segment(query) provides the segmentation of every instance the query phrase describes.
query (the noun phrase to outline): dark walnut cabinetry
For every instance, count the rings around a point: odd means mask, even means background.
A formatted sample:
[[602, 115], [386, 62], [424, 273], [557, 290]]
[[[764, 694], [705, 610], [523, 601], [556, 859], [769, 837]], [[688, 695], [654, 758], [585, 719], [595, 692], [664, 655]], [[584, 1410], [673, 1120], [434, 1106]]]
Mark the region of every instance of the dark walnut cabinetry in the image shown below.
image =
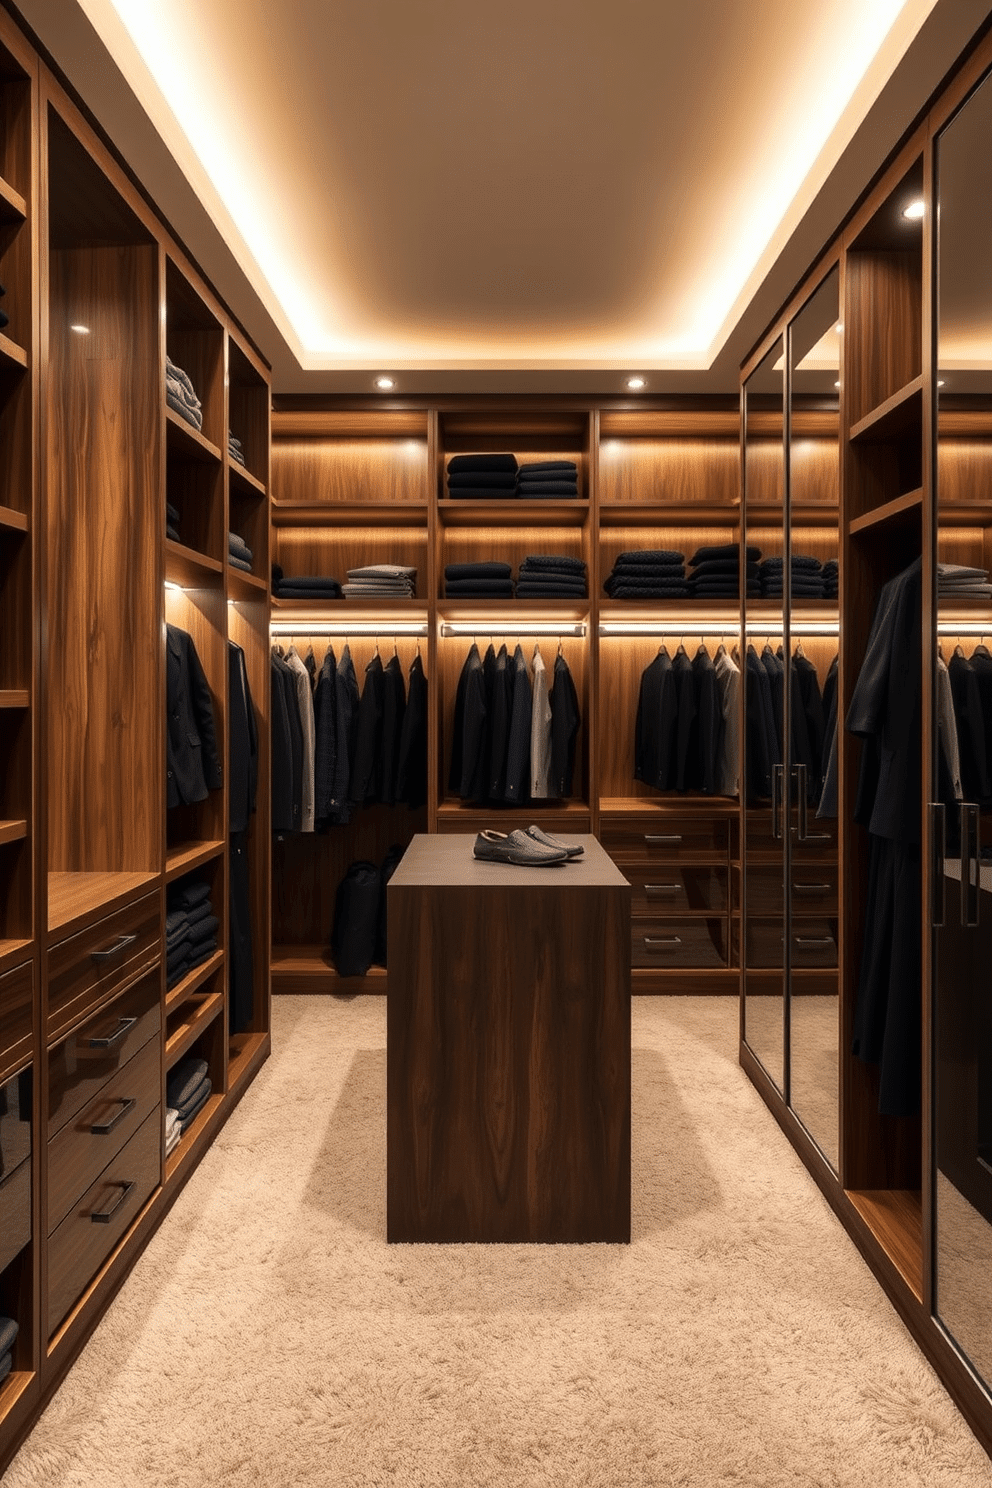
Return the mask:
[[[0, 1083], [6, 1097], [0, 1122], [0, 1314], [18, 1322], [12, 1371], [0, 1385], [0, 1471], [105, 1309], [139, 1252], [268, 1052], [268, 369], [62, 87], [5, 15], [0, 16], [0, 306], [10, 320], [0, 331]], [[263, 741], [258, 806], [245, 838], [255, 939], [250, 1016], [231, 1031], [228, 991], [228, 793], [224, 784], [196, 806], [166, 810], [166, 619], [193, 634], [211, 692], [225, 781], [227, 776], [228, 641], [242, 645]], [[219, 922], [216, 952], [180, 982], [165, 988], [167, 884], [190, 873], [207, 880]], [[172, 1065], [189, 1052], [207, 1059], [211, 1098], [165, 1157], [166, 1080]], [[181, 418], [166, 402], [166, 355], [191, 375], [203, 408], [202, 432]], [[229, 563], [229, 531], [253, 550], [253, 574]], [[180, 542], [165, 535], [168, 511], [177, 512]], [[227, 430], [240, 440], [245, 466], [231, 456]]]

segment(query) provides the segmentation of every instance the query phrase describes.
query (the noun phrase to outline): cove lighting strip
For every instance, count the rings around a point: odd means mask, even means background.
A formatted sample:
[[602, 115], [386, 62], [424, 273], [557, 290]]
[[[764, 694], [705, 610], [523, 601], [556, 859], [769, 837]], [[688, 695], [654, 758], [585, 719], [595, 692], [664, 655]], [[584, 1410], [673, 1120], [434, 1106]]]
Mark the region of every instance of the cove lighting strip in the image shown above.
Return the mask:
[[945, 636], [992, 637], [992, 617], [984, 622], [973, 620], [964, 620], [960, 623], [950, 619], [937, 622], [937, 634]]
[[609, 621], [600, 622], [599, 631], [600, 637], [675, 636], [686, 634], [694, 636], [700, 634], [736, 634], [740, 630], [738, 617], [716, 617], [701, 615], [677, 620], [615, 622]]
[[441, 637], [511, 636], [565, 636], [584, 637], [586, 633], [586, 622], [566, 622], [561, 624], [549, 622], [534, 622], [523, 619], [518, 626], [502, 621], [494, 625], [488, 619], [481, 619], [477, 622], [442, 622], [440, 628]]
[[321, 635], [351, 637], [383, 637], [404, 636], [425, 637], [429, 634], [427, 621], [399, 621], [374, 624], [367, 621], [344, 621], [310, 620], [302, 616], [299, 620], [271, 622], [270, 635], [289, 637], [307, 635]]

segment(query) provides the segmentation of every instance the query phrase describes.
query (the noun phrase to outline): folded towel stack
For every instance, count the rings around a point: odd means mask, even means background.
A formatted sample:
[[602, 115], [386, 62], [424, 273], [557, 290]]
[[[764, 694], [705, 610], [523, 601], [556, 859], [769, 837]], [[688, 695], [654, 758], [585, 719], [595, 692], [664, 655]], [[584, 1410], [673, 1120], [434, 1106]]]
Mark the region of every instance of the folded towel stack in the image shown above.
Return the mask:
[[604, 584], [604, 590], [610, 598], [628, 600], [647, 598], [655, 599], [684, 598], [689, 594], [685, 576], [684, 554], [671, 550], [630, 550], [619, 554], [609, 577]]
[[992, 598], [992, 585], [989, 581], [989, 571], [982, 568], [946, 563], [938, 563], [938, 598]]
[[184, 879], [170, 886], [167, 893], [166, 938], [167, 988], [173, 988], [191, 971], [210, 957], [217, 948], [216, 933], [220, 923], [211, 906], [209, 885], [199, 880]]
[[343, 598], [342, 585], [336, 580], [327, 576], [312, 576], [286, 577], [280, 565], [272, 564], [272, 591], [274, 597], [293, 600], [337, 600]]
[[[689, 593], [692, 598], [709, 599], [739, 598], [740, 543], [731, 543], [700, 547], [689, 560], [691, 571], [688, 583]], [[746, 553], [746, 577], [748, 597], [761, 597], [758, 564], [761, 554], [759, 547], [749, 546]]]
[[546, 598], [581, 599], [587, 596], [586, 562], [582, 559], [565, 555], [529, 555], [520, 563], [516, 586], [517, 598]]
[[575, 461], [552, 461], [526, 463], [519, 466], [517, 496], [523, 499], [568, 499], [578, 497], [578, 471]]
[[456, 455], [449, 460], [447, 469], [448, 493], [450, 498], [485, 500], [512, 498], [517, 494], [517, 461], [512, 453], [494, 453], [490, 454]]
[[228, 447], [229, 457], [243, 467], [247, 466], [243, 453], [241, 441], [234, 437], [232, 432], [228, 430]]
[[445, 569], [445, 598], [476, 598], [495, 599], [512, 598], [514, 594], [511, 565], [503, 562], [478, 562], [480, 563], [448, 564]]
[[[811, 555], [792, 554], [790, 568], [790, 590], [792, 598], [824, 598], [824, 587], [821, 560]], [[760, 564], [759, 573], [761, 597], [783, 598], [784, 559], [780, 557], [770, 557]]]
[[245, 541], [237, 534], [229, 531], [229, 560], [230, 566], [244, 572], [252, 572], [253, 553]]
[[180, 1135], [187, 1130], [208, 1099], [212, 1088], [206, 1060], [189, 1055], [177, 1063], [168, 1073], [166, 1096], [166, 1133], [172, 1127], [177, 1125]]
[[823, 564], [821, 576], [823, 581], [824, 590], [823, 597], [827, 599], [837, 599], [839, 595], [838, 585], [839, 581], [839, 567], [838, 560], [832, 559]]
[[348, 582], [341, 587], [346, 598], [359, 599], [380, 597], [391, 598], [414, 598], [416, 591], [417, 568], [386, 564], [375, 564], [347, 571]]
[[165, 1151], [167, 1157], [178, 1143], [182, 1134], [179, 1114], [175, 1109], [167, 1107], [165, 1122]]
[[19, 1331], [19, 1326], [16, 1320], [6, 1317], [0, 1316], [0, 1383], [4, 1380], [11, 1371], [13, 1363], [13, 1346]]
[[168, 406], [187, 422], [200, 431], [203, 420], [201, 402], [187, 373], [173, 363], [167, 355], [166, 364], [166, 399]]
[[179, 531], [180, 512], [175, 506], [167, 502], [166, 507], [166, 537], [171, 540], [181, 543], [181, 537]]

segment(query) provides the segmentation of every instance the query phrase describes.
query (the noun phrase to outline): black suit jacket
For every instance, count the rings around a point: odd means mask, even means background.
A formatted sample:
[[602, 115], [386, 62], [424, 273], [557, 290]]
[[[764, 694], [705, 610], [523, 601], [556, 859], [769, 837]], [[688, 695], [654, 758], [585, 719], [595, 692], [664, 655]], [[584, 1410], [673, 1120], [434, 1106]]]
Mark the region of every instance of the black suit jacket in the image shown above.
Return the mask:
[[302, 825], [303, 735], [295, 673], [282, 658], [277, 655], [273, 657], [275, 670], [272, 683], [277, 679], [283, 696], [290, 739], [290, 764], [289, 777], [291, 797], [292, 830], [299, 831]]
[[229, 827], [232, 834], [245, 831], [255, 808], [258, 766], [258, 731], [243, 649], [229, 641], [228, 646], [229, 678]]
[[221, 762], [218, 750], [211, 692], [191, 636], [177, 627], [167, 624], [167, 806], [171, 808], [181, 803], [190, 804], [206, 799], [209, 790], [220, 788], [223, 782]]
[[407, 704], [403, 719], [398, 759], [396, 796], [398, 801], [404, 801], [412, 810], [425, 804], [427, 797], [427, 683], [419, 653], [412, 662], [409, 674]]
[[568, 798], [572, 793], [576, 738], [581, 718], [576, 690], [567, 662], [560, 654], [556, 659], [549, 699], [552, 714], [551, 731], [551, 760], [549, 772], [549, 798]]
[[384, 674], [380, 656], [377, 651], [367, 664], [359, 707], [355, 753], [351, 770], [350, 799], [356, 804], [373, 804], [379, 800], [382, 780], [382, 760], [381, 751], [384, 703]]
[[677, 710], [671, 657], [663, 646], [642, 674], [635, 725], [635, 749], [634, 778], [659, 790], [666, 790], [673, 772], [676, 746]]
[[333, 649], [329, 645], [317, 678], [314, 700], [315, 726], [315, 825], [327, 826], [331, 815], [336, 751], [336, 675], [337, 663]]
[[401, 665], [395, 652], [386, 665], [383, 675], [383, 705], [381, 751], [381, 782], [380, 799], [383, 804], [393, 805], [398, 797], [398, 772], [401, 737], [406, 708], [406, 691]]

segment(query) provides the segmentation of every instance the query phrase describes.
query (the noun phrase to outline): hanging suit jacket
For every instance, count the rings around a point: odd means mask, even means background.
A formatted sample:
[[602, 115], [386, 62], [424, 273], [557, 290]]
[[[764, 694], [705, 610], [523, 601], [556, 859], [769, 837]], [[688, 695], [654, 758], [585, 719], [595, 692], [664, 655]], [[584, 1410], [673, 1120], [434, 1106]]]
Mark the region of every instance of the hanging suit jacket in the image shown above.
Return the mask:
[[355, 751], [351, 772], [349, 795], [352, 802], [358, 805], [375, 803], [380, 797], [382, 781], [381, 747], [384, 697], [384, 674], [380, 656], [377, 651], [367, 664], [359, 708]]
[[346, 643], [337, 668], [335, 679], [335, 719], [336, 735], [335, 766], [331, 797], [329, 820], [339, 824], [350, 822], [351, 811], [350, 800], [351, 763], [355, 756], [359, 702], [358, 685], [349, 647]]
[[293, 831], [298, 825], [298, 818], [294, 823], [293, 764], [291, 731], [282, 676], [276, 655], [272, 653], [270, 660], [271, 729], [270, 734], [271, 760], [271, 827], [273, 832]]
[[383, 804], [392, 805], [398, 798], [398, 771], [401, 736], [406, 707], [406, 689], [398, 656], [394, 653], [386, 665], [383, 675], [383, 709], [381, 743], [381, 787], [379, 798]]
[[533, 702], [532, 688], [525, 656], [519, 643], [513, 657], [513, 684], [512, 707], [507, 747], [504, 798], [509, 803], [524, 803], [528, 797], [530, 773], [530, 744]]
[[559, 655], [555, 661], [550, 701], [552, 715], [551, 734], [551, 764], [549, 778], [549, 797], [568, 798], [572, 792], [576, 738], [581, 718], [576, 691], [569, 667], [563, 656]]
[[232, 642], [228, 642], [229, 696], [229, 829], [232, 834], [245, 831], [255, 807], [257, 783], [259, 743], [256, 719], [243, 650]]
[[331, 818], [336, 754], [336, 679], [337, 663], [333, 649], [329, 644], [317, 678], [314, 699], [315, 739], [315, 828], [326, 828]]
[[274, 654], [274, 683], [277, 677], [283, 698], [290, 738], [290, 768], [289, 775], [292, 805], [292, 831], [301, 831], [303, 798], [303, 734], [300, 716], [296, 677], [293, 671], [282, 657]]
[[506, 782], [506, 764], [513, 694], [513, 673], [506, 646], [502, 645], [497, 656], [493, 687], [492, 709], [489, 722], [489, 767], [488, 796], [491, 801], [503, 801]]
[[483, 668], [477, 645], [473, 643], [460, 674], [455, 701], [449, 781], [449, 789], [463, 799], [485, 799], [485, 790], [480, 797], [477, 793], [481, 772], [488, 769], [488, 756], [483, 748], [487, 713]]
[[167, 624], [167, 806], [171, 808], [181, 803], [190, 804], [204, 800], [211, 789], [219, 789], [223, 782], [221, 761], [218, 750], [211, 692], [191, 636], [177, 627]]
[[397, 768], [397, 800], [405, 802], [412, 810], [425, 805], [427, 797], [427, 728], [428, 724], [427, 683], [419, 652], [410, 665], [407, 701], [402, 723]]
[[677, 712], [671, 657], [664, 645], [642, 674], [635, 725], [635, 751], [634, 778], [658, 790], [668, 790], [676, 756]]
[[675, 704], [677, 711], [677, 761], [674, 780], [670, 782], [675, 789], [681, 791], [685, 789], [689, 767], [689, 753], [692, 732], [696, 717], [695, 681], [690, 659], [681, 644], [672, 663], [673, 678], [675, 682]]

